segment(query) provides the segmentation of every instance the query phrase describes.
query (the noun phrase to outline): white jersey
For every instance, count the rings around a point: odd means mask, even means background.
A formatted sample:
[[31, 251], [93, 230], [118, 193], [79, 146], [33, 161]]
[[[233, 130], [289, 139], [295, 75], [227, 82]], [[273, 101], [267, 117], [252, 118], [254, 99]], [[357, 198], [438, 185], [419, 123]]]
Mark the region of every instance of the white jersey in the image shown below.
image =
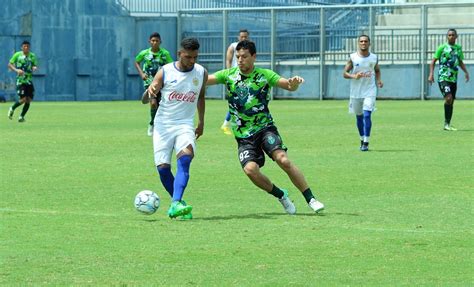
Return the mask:
[[155, 117], [154, 124], [156, 126], [161, 126], [165, 127], [170, 126], [174, 126], [182, 124], [186, 124], [194, 126], [194, 118], [198, 100], [204, 78], [205, 69], [200, 64], [195, 64], [192, 70], [185, 72], [179, 71], [176, 67], [176, 62], [163, 65], [163, 87], [161, 90], [161, 99], [157, 113]]
[[363, 77], [356, 79], [351, 79], [350, 92], [350, 98], [359, 98], [376, 97], [377, 91], [375, 76], [375, 66], [378, 61], [377, 54], [370, 53], [367, 57], [361, 57], [357, 52], [350, 55], [353, 66], [351, 74], [356, 74], [360, 72], [364, 73]]
[[233, 42], [235, 43], [230, 44], [230, 48], [231, 46], [233, 50], [233, 54], [231, 67], [237, 67], [238, 65], [236, 55], [236, 49], [238, 42]]

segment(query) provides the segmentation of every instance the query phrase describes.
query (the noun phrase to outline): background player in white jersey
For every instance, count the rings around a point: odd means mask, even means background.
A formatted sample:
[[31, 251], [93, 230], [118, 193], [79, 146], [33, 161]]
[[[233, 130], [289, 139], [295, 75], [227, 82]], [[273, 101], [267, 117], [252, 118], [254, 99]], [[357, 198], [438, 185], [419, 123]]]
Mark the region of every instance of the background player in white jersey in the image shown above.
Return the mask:
[[[241, 29], [239, 32], [238, 41], [231, 43], [228, 48], [226, 54], [226, 68], [228, 69], [232, 67], [237, 67], [236, 48], [238, 42], [249, 39], [249, 33], [247, 29]], [[221, 129], [225, 134], [229, 135], [233, 134], [230, 128], [230, 112], [227, 112], [225, 119], [221, 127]]]
[[[178, 53], [179, 61], [164, 65], [155, 76], [152, 83], [142, 97], [142, 103], [147, 103], [151, 99], [156, 97], [161, 91], [160, 107], [155, 117], [153, 137], [154, 155], [155, 163], [163, 185], [172, 198], [172, 202], [167, 214], [171, 219], [182, 215], [184, 219], [192, 218], [191, 212], [192, 206], [188, 205], [182, 200], [183, 194], [189, 179], [189, 169], [196, 147], [195, 141], [203, 134], [205, 106], [205, 91], [204, 87], [207, 80], [208, 74], [204, 68], [196, 62], [198, 56], [199, 42], [193, 38], [187, 38], [182, 40]], [[176, 154], [177, 161], [176, 178], [171, 171], [171, 160], [173, 149]], [[196, 107], [198, 111], [198, 124], [194, 129], [194, 119]]]
[[350, 99], [349, 108], [350, 112], [356, 114], [357, 126], [360, 137], [360, 151], [368, 151], [369, 139], [372, 125], [371, 114], [375, 109], [375, 104], [377, 91], [377, 87], [382, 88], [384, 83], [381, 80], [381, 73], [379, 68], [377, 55], [370, 53], [369, 49], [370, 45], [370, 38], [366, 35], [362, 35], [358, 37], [358, 51], [350, 55], [350, 60], [346, 63], [343, 74], [344, 78], [351, 80], [350, 91]]

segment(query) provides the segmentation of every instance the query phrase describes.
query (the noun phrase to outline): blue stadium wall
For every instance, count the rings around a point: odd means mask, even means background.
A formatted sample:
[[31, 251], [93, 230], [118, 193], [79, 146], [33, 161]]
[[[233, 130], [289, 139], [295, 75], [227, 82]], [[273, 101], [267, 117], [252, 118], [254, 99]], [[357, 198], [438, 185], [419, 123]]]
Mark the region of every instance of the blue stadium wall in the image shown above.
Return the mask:
[[142, 90], [142, 84], [133, 64], [135, 55], [141, 50], [148, 47], [148, 37], [154, 30], [161, 34], [163, 42], [162, 46], [170, 51], [172, 57], [176, 58], [176, 18], [132, 18], [113, 0], [2, 0], [0, 8], [0, 62], [3, 67], [0, 71], [0, 93], [6, 94], [7, 98], [13, 98], [15, 86], [15, 74], [7, 69], [8, 62], [13, 53], [19, 50], [22, 40], [31, 41], [31, 50], [39, 57], [39, 70], [34, 74], [35, 100], [44, 101], [68, 101], [131, 100], [139, 98]]

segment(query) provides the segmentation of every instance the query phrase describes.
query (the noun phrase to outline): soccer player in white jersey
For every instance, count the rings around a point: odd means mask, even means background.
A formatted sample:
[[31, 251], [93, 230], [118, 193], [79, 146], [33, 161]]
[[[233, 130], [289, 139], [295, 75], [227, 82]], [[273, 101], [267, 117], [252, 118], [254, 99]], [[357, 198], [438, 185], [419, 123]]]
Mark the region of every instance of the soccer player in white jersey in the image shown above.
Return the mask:
[[[240, 29], [239, 34], [238, 41], [231, 43], [228, 48], [226, 54], [226, 67], [227, 69], [238, 66], [237, 61], [237, 55], [236, 50], [237, 44], [241, 41], [250, 39], [249, 38], [249, 31], [246, 29]], [[230, 121], [231, 117], [230, 112], [227, 112], [225, 119], [221, 127], [221, 129], [224, 133], [228, 135], [232, 135], [232, 132], [230, 126]]]
[[377, 54], [370, 53], [369, 49], [370, 45], [370, 38], [366, 35], [362, 35], [358, 37], [358, 51], [351, 54], [349, 59], [345, 66], [343, 76], [347, 79], [351, 79], [349, 110], [351, 113], [355, 113], [357, 121], [357, 126], [360, 137], [360, 151], [368, 151], [369, 139], [371, 132], [372, 123], [371, 116], [372, 112], [374, 112], [377, 92], [377, 87], [382, 88], [384, 83], [381, 80], [381, 74], [378, 62]]
[[[164, 65], [155, 76], [152, 83], [142, 97], [142, 103], [147, 103], [152, 98], [156, 98], [161, 91], [160, 107], [155, 117], [153, 135], [154, 159], [162, 184], [172, 198], [172, 202], [167, 214], [171, 218], [182, 216], [184, 220], [192, 218], [191, 212], [192, 206], [188, 205], [182, 200], [183, 194], [188, 182], [190, 165], [196, 149], [196, 140], [203, 134], [205, 106], [205, 86], [208, 76], [207, 70], [195, 62], [198, 56], [199, 42], [193, 38], [187, 38], [182, 40], [178, 53], [179, 61]], [[177, 161], [176, 178], [171, 171], [171, 160], [173, 149], [176, 154]], [[194, 125], [194, 120], [196, 108], [198, 112], [198, 121], [196, 129]]]

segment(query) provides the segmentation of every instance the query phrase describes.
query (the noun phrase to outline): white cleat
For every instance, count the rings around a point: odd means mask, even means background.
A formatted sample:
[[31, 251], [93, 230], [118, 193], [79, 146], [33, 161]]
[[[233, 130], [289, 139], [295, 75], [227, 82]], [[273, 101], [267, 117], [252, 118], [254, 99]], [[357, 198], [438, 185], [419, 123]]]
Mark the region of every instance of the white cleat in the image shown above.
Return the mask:
[[313, 198], [312, 198], [308, 204], [311, 209], [315, 212], [318, 213], [324, 210], [324, 204], [320, 202]]
[[288, 214], [295, 214], [296, 212], [296, 208], [294, 204], [290, 199], [288, 196], [288, 192], [285, 190], [283, 190], [284, 194], [284, 196], [280, 199], [278, 199], [280, 203], [281, 203], [285, 210]]
[[8, 117], [11, 121], [12, 120], [14, 112], [12, 108], [10, 107], [8, 111]]
[[153, 130], [154, 126], [153, 125], [149, 125], [147, 131], [147, 135], [149, 136], [153, 136]]

